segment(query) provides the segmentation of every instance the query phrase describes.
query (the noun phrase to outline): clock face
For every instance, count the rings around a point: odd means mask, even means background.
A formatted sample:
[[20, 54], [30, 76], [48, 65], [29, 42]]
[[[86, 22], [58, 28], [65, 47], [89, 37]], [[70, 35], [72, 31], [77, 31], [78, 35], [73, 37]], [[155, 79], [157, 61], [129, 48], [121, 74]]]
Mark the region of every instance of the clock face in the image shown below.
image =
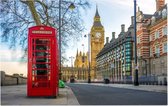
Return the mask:
[[99, 32], [96, 33], [96, 38], [100, 38], [101, 37], [101, 33]]

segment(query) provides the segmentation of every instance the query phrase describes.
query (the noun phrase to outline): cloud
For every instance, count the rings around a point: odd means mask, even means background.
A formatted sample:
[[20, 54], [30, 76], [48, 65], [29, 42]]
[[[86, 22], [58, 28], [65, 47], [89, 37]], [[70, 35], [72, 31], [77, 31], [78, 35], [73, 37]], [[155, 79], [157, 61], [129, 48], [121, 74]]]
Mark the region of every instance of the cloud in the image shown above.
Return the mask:
[[97, 3], [98, 3], [106, 5], [109, 4], [107, 5], [111, 4], [112, 5], [125, 6], [133, 7], [133, 1], [131, 0], [93, 0]]
[[[134, 0], [93, 0], [97, 3], [101, 3], [99, 4], [106, 6], [104, 5], [109, 5], [110, 4], [111, 6], [115, 6], [114, 5], [119, 7], [122, 8], [133, 8], [134, 6]], [[156, 10], [155, 7], [156, 9], [156, 4], [155, 0], [136, 0], [137, 4], [140, 8], [140, 10], [144, 12], [145, 13], [149, 14], [153, 14]], [[165, 0], [165, 3], [168, 3], [168, 0]]]
[[25, 60], [22, 59], [23, 53], [23, 51], [19, 50], [14, 50], [16, 51], [10, 50], [0, 50], [0, 62], [24, 62], [27, 60], [23, 59]]
[[0, 67], [2, 72], [3, 71], [7, 74], [11, 75], [15, 73], [22, 74], [24, 74], [24, 76], [27, 76], [27, 63], [25, 63], [21, 64], [17, 62], [0, 62]]

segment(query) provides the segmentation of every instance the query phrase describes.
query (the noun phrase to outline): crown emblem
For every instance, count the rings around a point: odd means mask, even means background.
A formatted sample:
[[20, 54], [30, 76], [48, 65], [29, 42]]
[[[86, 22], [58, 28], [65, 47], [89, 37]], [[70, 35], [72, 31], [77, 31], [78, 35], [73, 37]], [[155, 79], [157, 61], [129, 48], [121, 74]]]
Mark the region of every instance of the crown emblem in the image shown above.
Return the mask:
[[44, 30], [44, 28], [42, 27], [40, 27], [40, 30]]

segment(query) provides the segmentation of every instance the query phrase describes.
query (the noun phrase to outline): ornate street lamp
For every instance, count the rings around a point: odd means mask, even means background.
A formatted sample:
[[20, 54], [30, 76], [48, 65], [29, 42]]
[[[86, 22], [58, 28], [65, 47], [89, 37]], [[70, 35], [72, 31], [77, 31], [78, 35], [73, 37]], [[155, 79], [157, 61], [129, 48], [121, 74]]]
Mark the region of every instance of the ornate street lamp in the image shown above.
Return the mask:
[[68, 58], [72, 59], [71, 60], [71, 64], [72, 70], [73, 73], [73, 61], [74, 57], [72, 56]]

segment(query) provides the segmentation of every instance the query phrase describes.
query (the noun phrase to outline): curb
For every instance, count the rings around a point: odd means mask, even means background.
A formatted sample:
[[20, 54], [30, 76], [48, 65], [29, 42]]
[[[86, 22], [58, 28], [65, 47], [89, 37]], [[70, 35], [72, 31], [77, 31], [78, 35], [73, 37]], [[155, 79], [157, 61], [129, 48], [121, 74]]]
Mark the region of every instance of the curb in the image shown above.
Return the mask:
[[67, 86], [64, 87], [67, 89], [67, 98], [68, 102], [67, 100], [68, 103], [66, 104], [71, 105], [80, 105], [78, 101], [71, 88]]
[[[123, 85], [117, 85], [103, 84], [90, 84], [88, 85], [102, 86], [110, 87], [121, 88], [135, 90], [148, 91], [158, 92], [163, 93], [168, 93], [166, 88], [165, 90], [163, 89], [155, 89], [141, 88], [137, 88], [132, 85], [123, 86], [125, 85], [121, 86]], [[80, 84], [88, 84], [86, 83], [77, 83]], [[138, 86], [142, 87], [144, 86], [140, 85]]]

